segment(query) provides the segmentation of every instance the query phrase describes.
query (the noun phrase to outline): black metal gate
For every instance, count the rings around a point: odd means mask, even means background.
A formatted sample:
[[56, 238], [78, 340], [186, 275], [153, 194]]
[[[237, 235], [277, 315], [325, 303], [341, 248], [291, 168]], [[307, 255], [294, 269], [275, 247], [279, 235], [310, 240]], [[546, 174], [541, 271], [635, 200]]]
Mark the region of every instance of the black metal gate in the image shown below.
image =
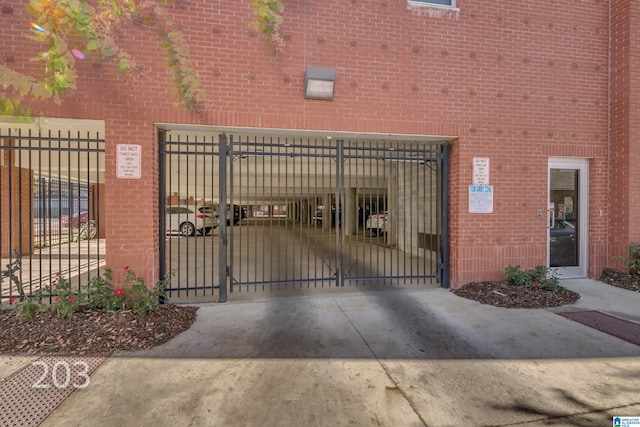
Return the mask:
[[[29, 295], [50, 284], [59, 275], [64, 276], [77, 289], [91, 277], [103, 273], [105, 258], [105, 246], [103, 224], [104, 141], [99, 131], [75, 131], [41, 130], [23, 123], [15, 124], [0, 125], [0, 254], [3, 277], [0, 290], [0, 300], [17, 298], [21, 296], [20, 283], [24, 293]], [[11, 264], [21, 267], [14, 271], [18, 282], [11, 277], [6, 266]], [[75, 127], [83, 127], [77, 122]], [[88, 127], [96, 127], [95, 123]]]
[[[160, 139], [165, 150], [164, 173], [166, 177], [161, 197], [165, 200], [164, 215], [163, 264], [177, 273], [168, 297], [195, 299], [218, 294], [218, 300], [226, 300], [228, 293], [285, 289], [300, 289], [365, 285], [414, 285], [435, 282], [447, 287], [447, 164], [448, 150], [446, 145], [415, 141], [389, 140], [367, 140], [245, 135], [175, 135], [162, 132]], [[201, 223], [194, 228], [203, 232], [182, 233], [179, 226], [199, 210], [204, 215], [212, 213], [216, 223], [209, 236]]]

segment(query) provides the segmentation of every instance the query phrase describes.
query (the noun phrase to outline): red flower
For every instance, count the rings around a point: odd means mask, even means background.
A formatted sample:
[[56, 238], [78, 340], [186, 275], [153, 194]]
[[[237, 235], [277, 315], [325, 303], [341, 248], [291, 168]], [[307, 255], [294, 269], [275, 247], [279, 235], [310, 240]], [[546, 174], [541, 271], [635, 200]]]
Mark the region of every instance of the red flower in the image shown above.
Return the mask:
[[62, 299], [60, 298], [62, 297], [58, 296], [53, 300], [55, 301], [59, 301]]
[[69, 299], [69, 301], [74, 302], [76, 298], [74, 297], [76, 296], [70, 296]]
[[9, 303], [12, 304], [18, 299], [15, 297], [14, 297], [10, 299]]
[[52, 285], [53, 286], [57, 286], [57, 282], [53, 282]]
[[116, 289], [114, 292], [114, 293], [116, 296], [120, 296], [124, 294], [124, 290], [122, 289]]
[[61, 276], [61, 272], [60, 271], [56, 273], [56, 277], [60, 277]]
[[125, 271], [129, 269], [129, 266], [125, 266], [124, 269]]

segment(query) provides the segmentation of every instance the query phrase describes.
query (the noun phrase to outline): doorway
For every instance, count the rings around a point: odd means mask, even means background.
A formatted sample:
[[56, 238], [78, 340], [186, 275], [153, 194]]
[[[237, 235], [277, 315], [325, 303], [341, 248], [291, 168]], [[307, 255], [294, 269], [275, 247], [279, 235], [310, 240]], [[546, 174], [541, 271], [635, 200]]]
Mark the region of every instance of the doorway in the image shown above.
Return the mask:
[[548, 203], [548, 266], [555, 271], [558, 278], [571, 278], [586, 277], [587, 268], [588, 208], [588, 164], [586, 160], [580, 159], [550, 159], [548, 169], [549, 184]]

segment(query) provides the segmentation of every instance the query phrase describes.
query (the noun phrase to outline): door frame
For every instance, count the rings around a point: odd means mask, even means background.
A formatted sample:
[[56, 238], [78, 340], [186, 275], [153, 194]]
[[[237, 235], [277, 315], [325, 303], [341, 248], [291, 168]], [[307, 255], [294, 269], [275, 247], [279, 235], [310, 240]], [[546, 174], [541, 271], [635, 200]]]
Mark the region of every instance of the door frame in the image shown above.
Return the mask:
[[[587, 277], [588, 265], [588, 257], [589, 199], [589, 160], [585, 158], [561, 157], [549, 157], [547, 171], [548, 175], [547, 198], [547, 205], [549, 205], [551, 197], [551, 169], [567, 169], [578, 170], [578, 220], [577, 241], [579, 245], [578, 252], [578, 266], [562, 267], [552, 267], [556, 275], [559, 279], [574, 278], [582, 278]], [[547, 266], [550, 266], [550, 243], [549, 220], [547, 220]]]

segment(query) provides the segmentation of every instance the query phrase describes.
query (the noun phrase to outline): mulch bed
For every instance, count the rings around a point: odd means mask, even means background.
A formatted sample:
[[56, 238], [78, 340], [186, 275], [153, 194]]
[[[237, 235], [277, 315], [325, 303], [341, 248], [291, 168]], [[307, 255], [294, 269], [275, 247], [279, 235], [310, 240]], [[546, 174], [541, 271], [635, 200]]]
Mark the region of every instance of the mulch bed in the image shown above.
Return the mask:
[[[558, 291], [554, 292], [514, 285], [504, 282], [474, 282], [465, 285], [459, 289], [451, 290], [458, 296], [477, 301], [484, 304], [507, 308], [547, 308], [573, 304], [579, 299], [581, 295], [558, 285]], [[606, 268], [598, 280], [607, 284], [632, 291], [640, 292], [640, 276], [632, 275], [609, 268]]]
[[465, 285], [461, 288], [451, 291], [461, 297], [474, 300], [484, 304], [507, 308], [542, 308], [553, 307], [571, 304], [577, 301], [581, 295], [560, 286], [557, 291], [553, 292], [540, 289], [532, 289], [525, 286], [519, 286], [502, 282], [474, 282]]
[[598, 280], [611, 285], [636, 292], [640, 292], [640, 276], [627, 274], [610, 268], [606, 268], [603, 272], [601, 276]]
[[156, 312], [143, 316], [138, 316], [128, 310], [105, 312], [83, 308], [70, 317], [59, 316], [54, 310], [49, 310], [32, 319], [22, 322], [13, 309], [0, 309], [0, 354], [23, 355], [60, 354], [73, 355], [104, 354], [116, 351], [127, 351], [146, 350], [166, 342], [190, 327], [195, 320], [197, 307], [168, 305], [161, 305]]

